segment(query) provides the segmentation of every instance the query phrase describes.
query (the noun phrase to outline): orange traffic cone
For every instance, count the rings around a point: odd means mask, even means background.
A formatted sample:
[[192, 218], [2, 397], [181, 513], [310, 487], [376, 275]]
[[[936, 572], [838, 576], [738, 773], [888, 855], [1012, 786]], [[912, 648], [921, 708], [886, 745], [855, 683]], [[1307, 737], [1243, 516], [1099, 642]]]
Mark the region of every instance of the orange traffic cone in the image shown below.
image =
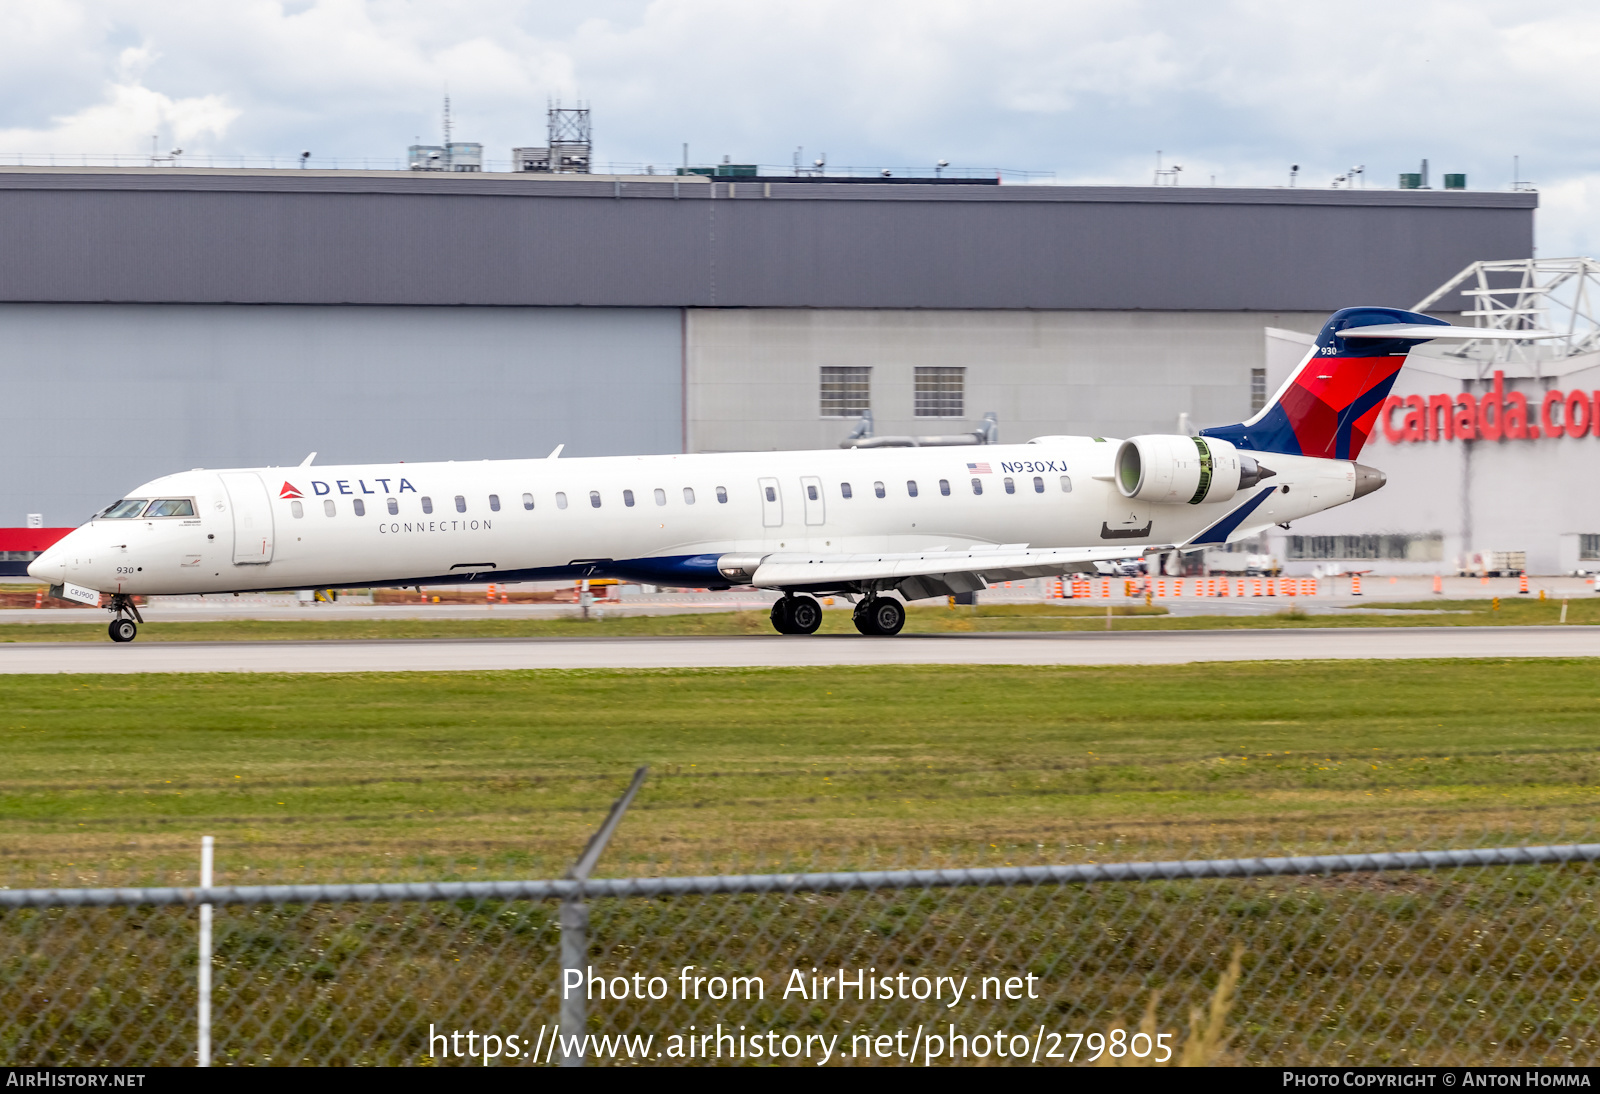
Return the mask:
[[1519, 574], [1519, 586], [1518, 593], [1524, 595], [1529, 593], [1529, 586], [1527, 574], [1524, 571]]
[[43, 607], [44, 591], [41, 587], [36, 594], [36, 601], [34, 607], [38, 609]]
[[1361, 575], [1358, 573], [1352, 574], [1351, 596], [1361, 596]]
[[1435, 575], [1433, 578], [1432, 591], [1436, 594], [1442, 594], [1442, 575]]
[[1111, 594], [1111, 583], [1109, 578], [1102, 578], [1100, 594], [1102, 598], [1109, 598]]

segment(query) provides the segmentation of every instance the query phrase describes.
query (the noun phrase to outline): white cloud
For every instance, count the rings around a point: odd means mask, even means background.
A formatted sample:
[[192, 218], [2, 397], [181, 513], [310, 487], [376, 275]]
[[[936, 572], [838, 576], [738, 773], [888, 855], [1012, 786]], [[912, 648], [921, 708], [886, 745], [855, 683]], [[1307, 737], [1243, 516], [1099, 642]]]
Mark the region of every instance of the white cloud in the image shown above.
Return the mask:
[[1547, 254], [1576, 248], [1600, 207], [1585, 198], [1600, 170], [1600, 150], [1590, 142], [1600, 101], [1600, 13], [1581, 0], [1306, 0], [1217, 0], [1204, 4], [1157, 0], [820, 0], [783, 5], [734, 0], [591, 0], [581, 5], [515, 0], [233, 0], [41, 0], [0, 7], [0, 151], [144, 150], [149, 132], [224, 154], [400, 157], [412, 138], [438, 139], [440, 95], [449, 86], [459, 139], [481, 139], [491, 160], [539, 137], [547, 97], [591, 100], [601, 161], [674, 163], [685, 140], [696, 158], [786, 164], [797, 146], [865, 167], [928, 164], [941, 156], [963, 166], [1050, 169], [1063, 181], [1148, 182], [1157, 147], [1186, 167], [1184, 183], [1284, 184], [1290, 163], [1302, 165], [1301, 184], [1322, 185], [1354, 164], [1366, 164], [1370, 184], [1387, 185], [1426, 156], [1436, 172], [1465, 171], [1476, 188], [1508, 186], [1513, 154], [1546, 190], [1540, 245]]

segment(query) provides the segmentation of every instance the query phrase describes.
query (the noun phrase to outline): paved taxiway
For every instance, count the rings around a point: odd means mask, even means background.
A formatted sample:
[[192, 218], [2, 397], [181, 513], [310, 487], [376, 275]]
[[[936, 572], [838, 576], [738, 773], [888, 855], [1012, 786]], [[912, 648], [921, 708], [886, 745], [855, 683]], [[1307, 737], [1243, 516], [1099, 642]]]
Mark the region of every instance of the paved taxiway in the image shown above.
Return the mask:
[[768, 667], [923, 664], [1085, 665], [1329, 659], [1600, 657], [1600, 627], [1417, 628], [1036, 634], [913, 635], [886, 639], [843, 636], [660, 637], [599, 639], [496, 639], [171, 643], [0, 643], [0, 674], [45, 673], [269, 672], [302, 673], [608, 668]]

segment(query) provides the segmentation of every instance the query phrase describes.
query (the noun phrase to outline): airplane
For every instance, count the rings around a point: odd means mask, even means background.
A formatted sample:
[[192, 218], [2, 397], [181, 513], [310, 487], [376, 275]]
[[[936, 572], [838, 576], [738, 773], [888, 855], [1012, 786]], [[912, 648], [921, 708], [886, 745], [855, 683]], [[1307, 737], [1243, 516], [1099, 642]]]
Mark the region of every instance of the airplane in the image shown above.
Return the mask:
[[142, 620], [134, 596], [611, 578], [657, 585], [716, 588], [746, 585], [779, 593], [770, 622], [782, 634], [813, 634], [823, 620], [818, 594], [842, 595], [854, 603], [853, 623], [862, 635], [893, 636], [905, 625], [904, 601], [976, 591], [994, 582], [1085, 571], [1129, 556], [1226, 543], [1355, 500], [1383, 486], [1384, 473], [1356, 461], [1410, 349], [1430, 339], [1532, 338], [1548, 334], [1454, 326], [1423, 314], [1382, 307], [1340, 309], [1325, 323], [1304, 360], [1263, 409], [1244, 422], [1182, 434], [1128, 438], [1041, 436], [1024, 444], [574, 458], [489, 461], [312, 466], [314, 454], [299, 466], [189, 471], [154, 479], [107, 507], [31, 562], [28, 573], [61, 595], [95, 605], [108, 593], [112, 640], [132, 641]]

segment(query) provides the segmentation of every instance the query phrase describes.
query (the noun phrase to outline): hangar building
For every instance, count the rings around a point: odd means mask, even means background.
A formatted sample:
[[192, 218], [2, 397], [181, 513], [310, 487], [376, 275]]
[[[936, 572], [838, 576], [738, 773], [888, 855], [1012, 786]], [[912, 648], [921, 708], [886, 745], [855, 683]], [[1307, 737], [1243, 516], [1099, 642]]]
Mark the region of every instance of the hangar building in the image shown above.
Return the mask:
[[[1063, 432], [1121, 436], [1240, 421], [1270, 393], [1268, 329], [1313, 332], [1333, 309], [1363, 303], [1411, 306], [1474, 260], [1530, 258], [1536, 194], [1447, 191], [975, 185], [951, 180], [888, 184], [836, 181], [283, 170], [0, 168], [0, 525], [74, 525], [132, 484], [178, 468], [322, 462], [540, 457], [564, 442], [568, 455], [834, 447], [870, 408], [879, 434], [965, 433], [994, 411], [1005, 441]], [[1446, 316], [1471, 305], [1450, 293], [1431, 309]], [[1398, 513], [1381, 517], [1398, 532], [1427, 533]]]

